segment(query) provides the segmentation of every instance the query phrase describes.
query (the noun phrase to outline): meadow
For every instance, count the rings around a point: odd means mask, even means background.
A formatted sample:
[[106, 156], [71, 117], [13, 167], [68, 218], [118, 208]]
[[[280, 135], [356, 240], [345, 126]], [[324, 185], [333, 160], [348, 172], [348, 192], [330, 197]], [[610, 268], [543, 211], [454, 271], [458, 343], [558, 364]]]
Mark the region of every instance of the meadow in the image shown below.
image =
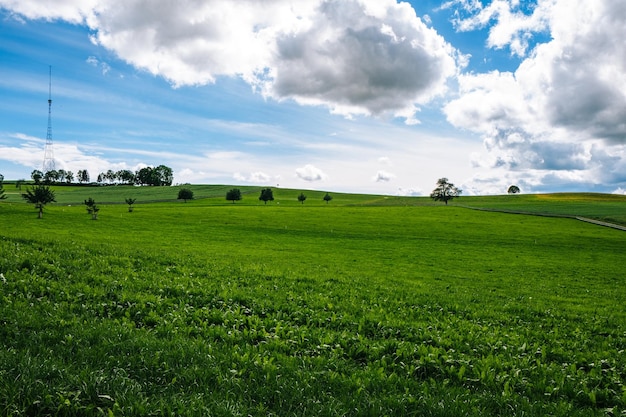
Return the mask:
[[[0, 207], [0, 415], [209, 416], [285, 415], [360, 416], [626, 416], [626, 282], [625, 232], [568, 219], [469, 210], [461, 205], [620, 219], [626, 208], [626, 198], [597, 195], [462, 197], [448, 207], [420, 198], [335, 194], [327, 205], [322, 192], [304, 191], [308, 198], [303, 205], [296, 200], [299, 190], [274, 189], [275, 201], [265, 205], [258, 200], [258, 188], [241, 188], [245, 198], [234, 204], [223, 199], [230, 186], [192, 186], [196, 199], [185, 203], [173, 200], [175, 188], [102, 187], [58, 187], [56, 205], [49, 205], [40, 221], [32, 207], [11, 194]], [[88, 215], [81, 201], [91, 196], [102, 206], [96, 222]], [[123, 199], [136, 196], [135, 212], [129, 213]]]

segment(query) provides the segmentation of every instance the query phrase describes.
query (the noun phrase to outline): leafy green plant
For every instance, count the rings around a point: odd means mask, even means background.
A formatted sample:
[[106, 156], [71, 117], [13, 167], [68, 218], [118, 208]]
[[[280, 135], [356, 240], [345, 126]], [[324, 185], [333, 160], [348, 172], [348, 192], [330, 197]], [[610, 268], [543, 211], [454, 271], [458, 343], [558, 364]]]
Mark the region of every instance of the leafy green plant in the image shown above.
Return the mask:
[[92, 216], [92, 220], [97, 220], [98, 213], [100, 210], [93, 198], [92, 199], [91, 197], [84, 201], [84, 203], [86, 206], [87, 212]]
[[128, 212], [133, 212], [134, 208], [133, 206], [136, 201], [136, 198], [127, 198], [126, 197], [125, 202], [128, 206]]

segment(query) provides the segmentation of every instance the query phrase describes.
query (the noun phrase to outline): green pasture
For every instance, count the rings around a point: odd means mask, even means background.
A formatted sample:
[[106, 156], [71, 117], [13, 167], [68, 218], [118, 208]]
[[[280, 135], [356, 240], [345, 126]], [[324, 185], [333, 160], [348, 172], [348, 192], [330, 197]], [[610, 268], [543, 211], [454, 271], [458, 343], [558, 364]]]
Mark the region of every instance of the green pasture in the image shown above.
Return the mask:
[[[335, 194], [328, 205], [322, 199], [324, 192], [307, 191], [304, 205], [296, 200], [301, 190], [274, 189], [275, 201], [264, 205], [258, 198], [258, 188], [241, 188], [245, 199], [234, 204], [223, 199], [230, 186], [192, 186], [196, 200], [176, 202], [177, 187], [57, 187], [57, 204], [47, 206], [40, 221], [33, 207], [11, 196], [0, 205], [0, 415], [210, 416], [320, 415], [425, 416], [626, 416], [626, 258], [626, 232], [564, 218], [542, 217], [470, 210], [459, 205], [542, 212], [565, 211], [556, 214], [619, 217], [626, 205], [624, 198], [598, 195], [513, 196], [460, 198], [447, 206], [419, 198]], [[92, 221], [81, 202], [91, 196], [101, 205], [98, 220]], [[123, 201], [127, 197], [138, 198], [132, 214]]]

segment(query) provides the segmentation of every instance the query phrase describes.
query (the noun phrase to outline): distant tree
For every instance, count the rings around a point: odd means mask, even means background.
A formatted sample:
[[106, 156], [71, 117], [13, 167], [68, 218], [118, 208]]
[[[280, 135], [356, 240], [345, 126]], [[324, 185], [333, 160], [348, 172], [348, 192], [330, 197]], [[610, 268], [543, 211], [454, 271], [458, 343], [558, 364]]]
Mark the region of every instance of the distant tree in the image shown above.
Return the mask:
[[58, 169], [60, 170], [57, 170], [57, 180], [62, 183], [63, 182], [65, 182], [66, 176], [66, 171], [62, 169]]
[[261, 190], [261, 193], [259, 199], [260, 200], [264, 202], [264, 204], [267, 204], [267, 201], [274, 201], [273, 192], [271, 188], [265, 188]]
[[53, 184], [59, 180], [59, 171], [55, 170], [51, 170], [44, 173], [44, 174], [43, 178], [45, 183], [48, 184]]
[[87, 183], [90, 181], [90, 177], [88, 171], [86, 170], [79, 170], [77, 174], [77, 178], [80, 183]]
[[508, 194], [517, 194], [521, 192], [520, 188], [519, 187], [515, 185], [511, 185], [508, 189]]
[[97, 178], [97, 182], [100, 183], [101, 183], [105, 180], [106, 176], [106, 174], [104, 173], [99, 173]]
[[226, 200], [231, 201], [234, 203], [242, 199], [242, 195], [240, 190], [237, 188], [236, 188], [229, 190], [226, 194]]
[[298, 201], [302, 203], [300, 204], [303, 204], [307, 197], [306, 196], [302, 191], [301, 193], [298, 197]]
[[39, 170], [33, 170], [31, 173], [31, 179], [36, 183], [34, 184], [39, 184], [43, 178], [44, 174]]
[[447, 206], [448, 201], [459, 196], [462, 191], [449, 182], [447, 178], [440, 178], [437, 182], [437, 186], [431, 193], [430, 197], [436, 201], [444, 201]]
[[171, 186], [173, 181], [173, 171], [171, 168], [164, 165], [160, 165], [155, 168], [156, 176], [158, 180], [158, 184], [155, 185], [164, 186]]
[[133, 209], [134, 211], [133, 205], [136, 201], [136, 199], [132, 198], [126, 198], [125, 201], [127, 205], [128, 203], [128, 212], [133, 212]]
[[84, 203], [87, 207], [86, 208], [88, 213], [92, 215], [92, 220], [97, 220], [97, 215], [100, 209], [97, 206], [95, 201], [90, 197], [89, 199], [85, 200], [84, 199]]
[[0, 200], [5, 199], [8, 197], [5, 195], [5, 191], [3, 187], [4, 176], [1, 173], [0, 176]]
[[113, 170], [109, 169], [104, 175], [104, 179], [105, 179], [111, 184], [115, 182], [116, 180], [116, 174]]
[[328, 201], [329, 202], [334, 198], [328, 193], [327, 192], [323, 198], [324, 202], [325, 200], [328, 205]]
[[186, 204], [187, 199], [188, 200], [192, 200], [193, 198], [193, 194], [194, 194], [192, 190], [187, 188], [181, 188], [178, 193], [178, 199], [183, 199]]
[[46, 204], [57, 201], [55, 199], [54, 191], [50, 190], [49, 186], [40, 184], [36, 184], [29, 189], [21, 196], [28, 202], [35, 205], [35, 208], [39, 210], [38, 214], [38, 218], [41, 219], [43, 215], [43, 209]]
[[74, 180], [74, 175], [72, 171], [66, 171], [65, 174], [65, 181], [67, 184], [71, 184]]
[[160, 165], [155, 168], [149, 167], [145, 167], [141, 169], [135, 173], [135, 182], [140, 185], [157, 186], [171, 186], [173, 179], [173, 173], [172, 169], [164, 165]]
[[135, 181], [135, 175], [132, 171], [128, 170], [121, 170], [116, 173], [116, 177], [119, 182], [126, 184], [133, 184]]

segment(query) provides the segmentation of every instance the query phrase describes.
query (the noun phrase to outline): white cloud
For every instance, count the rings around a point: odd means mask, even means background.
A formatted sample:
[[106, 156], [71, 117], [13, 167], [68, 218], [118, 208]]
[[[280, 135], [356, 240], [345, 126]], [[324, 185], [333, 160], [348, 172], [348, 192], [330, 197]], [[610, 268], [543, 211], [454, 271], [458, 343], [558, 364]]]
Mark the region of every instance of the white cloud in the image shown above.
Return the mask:
[[279, 100], [292, 99], [301, 104], [327, 106], [332, 112], [345, 115], [396, 113], [414, 125], [415, 103], [423, 103], [445, 91], [446, 81], [456, 73], [455, 51], [444, 39], [420, 20], [408, 3], [398, 3], [394, 0], [312, 0], [295, 2], [291, 0], [214, 0], [202, 2], [195, 0], [153, 0], [148, 3], [144, 0], [64, 0], [46, 5], [37, 0], [0, 0], [0, 6], [27, 18], [57, 19], [89, 25], [93, 42], [113, 52], [123, 60], [138, 68], [163, 77], [177, 87], [212, 83], [220, 76], [240, 76], [266, 96]]
[[259, 184], [267, 184], [272, 182], [272, 176], [260, 171], [256, 171], [258, 172], [253, 172], [246, 175], [245, 174], [237, 173], [234, 174], [233, 177], [235, 180], [245, 182]]
[[405, 188], [399, 187], [397, 190], [396, 195], [401, 196], [423, 196], [424, 194], [422, 190], [418, 189], [409, 188]]
[[[475, 9], [473, 17], [460, 21], [470, 30], [495, 19], [490, 33], [505, 33], [490, 44], [496, 47], [511, 46], [514, 50], [519, 39], [548, 27], [551, 37], [549, 41], [537, 45], [514, 72], [492, 72], [485, 74], [466, 74], [459, 77], [459, 97], [449, 102], [444, 109], [448, 119], [454, 125], [481, 134], [484, 139], [486, 153], [473, 156], [473, 165], [531, 173], [542, 184], [561, 181], [566, 185], [624, 184], [625, 176], [619, 174], [619, 168], [626, 166], [626, 50], [622, 41], [626, 36], [626, 4], [618, 0], [587, 1], [581, 0], [540, 0], [531, 15], [509, 12], [522, 3], [514, 1], [493, 1], [489, 7]], [[464, 3], [470, 10], [476, 3]]]
[[379, 170], [373, 179], [376, 182], [388, 182], [392, 180], [395, 176], [394, 174], [381, 170]]
[[311, 182], [320, 181], [325, 179], [326, 175], [323, 171], [312, 165], [308, 164], [303, 167], [299, 168], [295, 170], [297, 177], [303, 180]]

